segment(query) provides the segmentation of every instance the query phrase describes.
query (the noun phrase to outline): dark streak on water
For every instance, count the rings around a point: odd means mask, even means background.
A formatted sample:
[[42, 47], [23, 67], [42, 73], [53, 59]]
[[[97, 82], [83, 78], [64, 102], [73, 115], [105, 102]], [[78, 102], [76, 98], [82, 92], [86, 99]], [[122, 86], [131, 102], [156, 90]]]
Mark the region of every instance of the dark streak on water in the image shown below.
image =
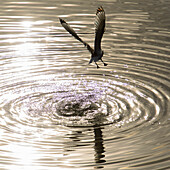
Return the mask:
[[[14, 1], [8, 0], [0, 2], [0, 111], [0, 169], [57, 169], [93, 169], [98, 168], [111, 169], [169, 169], [169, 149], [170, 145], [169, 140], [169, 111], [170, 81], [169, 77], [170, 59], [170, 26], [169, 13], [170, 0], [147, 1], [131, 0], [81, 1], [76, 0], [70, 1]], [[109, 64], [106, 68], [100, 63], [101, 68], [97, 70], [95, 65], [88, 65], [90, 55], [86, 49], [62, 29], [57, 17], [65, 18], [76, 30], [82, 38], [92, 45], [94, 37], [94, 20], [96, 8], [102, 4], [106, 12], [107, 18], [106, 32], [103, 39], [102, 46], [105, 52], [104, 60]]]

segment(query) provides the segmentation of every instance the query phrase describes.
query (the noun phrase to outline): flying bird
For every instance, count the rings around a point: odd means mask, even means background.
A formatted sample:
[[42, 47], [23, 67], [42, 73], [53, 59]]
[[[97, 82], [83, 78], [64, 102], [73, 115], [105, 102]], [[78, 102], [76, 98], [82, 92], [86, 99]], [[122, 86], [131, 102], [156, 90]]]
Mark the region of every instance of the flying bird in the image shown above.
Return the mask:
[[87, 43], [81, 39], [73, 29], [73, 28], [70, 27], [68, 23], [65, 23], [67, 22], [60, 18], [59, 19], [60, 21], [62, 26], [73, 36], [82, 43], [84, 44], [84, 45], [88, 50], [91, 54], [91, 58], [89, 62], [89, 64], [93, 62], [97, 65], [97, 68], [99, 68], [99, 64], [98, 66], [97, 61], [101, 60], [103, 62], [104, 66], [108, 66], [107, 65], [102, 59], [104, 52], [101, 48], [101, 40], [105, 31], [105, 12], [102, 6], [97, 9], [95, 23], [95, 34], [94, 49]]

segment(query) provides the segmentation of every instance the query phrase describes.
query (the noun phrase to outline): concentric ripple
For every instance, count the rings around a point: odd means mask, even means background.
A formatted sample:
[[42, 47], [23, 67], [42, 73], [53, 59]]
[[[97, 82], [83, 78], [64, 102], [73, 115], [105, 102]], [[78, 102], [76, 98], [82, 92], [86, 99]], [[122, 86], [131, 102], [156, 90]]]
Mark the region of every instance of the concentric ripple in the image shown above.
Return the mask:
[[[169, 144], [170, 128], [169, 124], [170, 100], [170, 78], [169, 74], [170, 62], [170, 42], [169, 1], [157, 1], [125, 0], [115, 1], [111, 0], [101, 1], [99, 5], [94, 1], [57, 1], [28, 1], [20, 2], [9, 0], [0, 2], [0, 40], [0, 149], [0, 169], [46, 169], [51, 170], [56, 169], [76, 169], [81, 170], [102, 169], [140, 169], [144, 170], [169, 169]], [[103, 60], [109, 65], [105, 68], [102, 63], [98, 62], [101, 69], [97, 69], [94, 63], [88, 64], [91, 55], [83, 45], [64, 30], [57, 17], [63, 18], [73, 27], [80, 37], [92, 47], [94, 42], [94, 23], [96, 8], [102, 5], [106, 13], [106, 30], [102, 39], [102, 49], [104, 53]]]
[[[16, 121], [29, 126], [47, 126], [44, 122], [48, 121], [48, 126], [56, 124], [57, 125], [61, 125], [77, 127], [79, 126], [83, 127], [92, 126], [96, 126], [108, 124], [113, 124], [118, 127], [126, 125], [133, 126], [137, 126], [147, 121], [153, 122], [158, 119], [163, 110], [165, 104], [164, 97], [162, 94], [139, 82], [132, 82], [126, 79], [118, 79], [112, 77], [99, 75], [90, 77], [85, 75], [84, 76], [74, 75], [74, 78], [65, 79], [51, 80], [50, 83], [45, 83], [41, 81], [20, 83], [21, 85], [12, 90], [6, 89], [6, 93], [1, 98], [1, 106], [4, 114], [10, 114], [11, 121]], [[8, 97], [12, 94], [12, 97]]]

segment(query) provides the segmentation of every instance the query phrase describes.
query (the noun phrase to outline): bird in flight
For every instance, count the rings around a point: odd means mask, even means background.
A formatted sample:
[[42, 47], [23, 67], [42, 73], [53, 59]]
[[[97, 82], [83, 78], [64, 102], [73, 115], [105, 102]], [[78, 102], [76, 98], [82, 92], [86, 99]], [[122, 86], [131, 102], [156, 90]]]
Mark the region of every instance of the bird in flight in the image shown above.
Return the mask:
[[95, 23], [95, 34], [94, 49], [90, 47], [90, 45], [81, 39], [77, 34], [63, 19], [59, 18], [60, 21], [62, 26], [73, 36], [82, 43], [84, 44], [84, 45], [88, 50], [91, 54], [91, 58], [89, 62], [89, 64], [93, 62], [97, 65], [97, 68], [99, 68], [99, 64], [98, 66], [97, 61], [101, 60], [103, 62], [104, 66], [108, 66], [107, 65], [102, 59], [104, 53], [102, 49], [101, 48], [101, 40], [103, 36], [105, 29], [105, 12], [102, 6], [97, 9]]

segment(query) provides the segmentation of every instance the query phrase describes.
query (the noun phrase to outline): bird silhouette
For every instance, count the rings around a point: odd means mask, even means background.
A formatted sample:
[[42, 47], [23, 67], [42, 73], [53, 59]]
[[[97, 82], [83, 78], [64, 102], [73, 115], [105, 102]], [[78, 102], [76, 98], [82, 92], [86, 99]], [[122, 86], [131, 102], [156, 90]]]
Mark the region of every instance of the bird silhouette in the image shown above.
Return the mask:
[[81, 39], [73, 29], [73, 28], [70, 27], [68, 23], [65, 23], [67, 22], [60, 18], [59, 19], [60, 21], [62, 26], [73, 36], [82, 43], [84, 44], [84, 45], [88, 50], [91, 54], [91, 58], [89, 62], [89, 64], [93, 62], [97, 65], [97, 68], [99, 68], [99, 64], [98, 66], [97, 61], [101, 60], [105, 66], [109, 65], [105, 63], [102, 59], [104, 52], [101, 48], [101, 40], [105, 31], [105, 12], [102, 6], [97, 9], [95, 23], [95, 34], [94, 49], [90, 47], [90, 45]]

